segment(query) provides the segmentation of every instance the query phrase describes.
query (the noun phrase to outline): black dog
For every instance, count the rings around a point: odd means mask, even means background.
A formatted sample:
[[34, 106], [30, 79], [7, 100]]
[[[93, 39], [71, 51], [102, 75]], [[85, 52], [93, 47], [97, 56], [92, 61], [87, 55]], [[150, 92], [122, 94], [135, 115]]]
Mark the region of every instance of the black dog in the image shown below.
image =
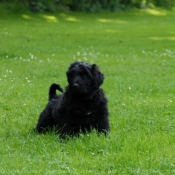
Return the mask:
[[104, 77], [95, 64], [91, 65], [86, 63], [80, 62], [75, 62], [71, 64], [67, 72], [67, 79], [69, 84], [66, 88], [65, 94], [61, 95], [56, 95], [56, 89], [63, 92], [62, 88], [56, 84], [52, 84], [49, 91], [49, 101], [45, 109], [40, 115], [36, 129], [39, 133], [43, 133], [55, 127], [56, 131], [59, 135], [61, 137], [77, 135], [81, 132], [85, 133], [90, 131], [95, 128], [99, 132], [97, 133], [102, 133], [107, 134], [110, 129], [108, 117], [108, 113], [107, 100], [102, 89], [99, 88], [102, 83], [103, 83]]

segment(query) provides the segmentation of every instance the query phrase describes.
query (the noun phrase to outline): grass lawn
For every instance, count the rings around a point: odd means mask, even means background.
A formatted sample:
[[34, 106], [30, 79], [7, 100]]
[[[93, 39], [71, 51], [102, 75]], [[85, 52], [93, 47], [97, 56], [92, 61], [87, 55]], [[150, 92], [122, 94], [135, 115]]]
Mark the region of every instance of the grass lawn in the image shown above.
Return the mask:
[[[0, 13], [0, 81], [1, 87], [0, 96], [0, 173], [11, 174], [69, 174], [82, 175], [97, 174], [103, 175], [110, 174], [134, 175], [159, 174], [175, 174], [175, 12], [162, 10], [148, 10], [141, 11], [110, 13], [100, 13], [90, 14], [86, 13], [34, 14], [27, 14], [7, 15]], [[51, 83], [60, 83], [64, 88], [67, 84], [65, 72], [71, 63], [78, 60], [97, 64], [105, 75], [103, 88], [109, 101], [111, 132], [109, 137], [97, 136], [95, 132], [62, 143], [53, 132], [45, 135], [39, 135], [32, 132], [40, 114], [47, 102], [48, 89]]]

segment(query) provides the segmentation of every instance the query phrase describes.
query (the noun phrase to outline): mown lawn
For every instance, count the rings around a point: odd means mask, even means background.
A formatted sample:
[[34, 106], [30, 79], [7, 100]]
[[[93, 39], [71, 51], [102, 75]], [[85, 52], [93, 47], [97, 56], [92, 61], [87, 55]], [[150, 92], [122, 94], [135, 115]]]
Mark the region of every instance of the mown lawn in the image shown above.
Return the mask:
[[[162, 10], [148, 10], [144, 11], [87, 14], [89, 13], [29, 14], [7, 15], [0, 13], [0, 81], [1, 87], [0, 96], [0, 173], [11, 174], [87, 174], [123, 174], [143, 174], [175, 174], [175, 50], [175, 12]], [[105, 75], [105, 81], [102, 87], [109, 101], [111, 132], [109, 137], [99, 136], [94, 132], [62, 143], [53, 132], [45, 135], [39, 135], [31, 131], [36, 125], [39, 114], [47, 103], [48, 88], [52, 82], [58, 83], [65, 87], [67, 83], [65, 72], [70, 64], [76, 60], [97, 64]]]

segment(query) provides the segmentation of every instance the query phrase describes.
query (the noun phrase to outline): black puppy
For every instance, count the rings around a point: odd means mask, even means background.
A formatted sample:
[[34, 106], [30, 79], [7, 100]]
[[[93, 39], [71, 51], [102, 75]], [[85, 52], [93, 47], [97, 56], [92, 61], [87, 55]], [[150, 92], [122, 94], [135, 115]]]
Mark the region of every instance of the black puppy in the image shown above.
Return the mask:
[[110, 129], [108, 117], [108, 113], [107, 100], [102, 89], [99, 88], [103, 82], [104, 78], [103, 74], [99, 71], [98, 67], [94, 64], [91, 65], [83, 62], [75, 62], [71, 64], [67, 72], [67, 79], [69, 84], [66, 88], [65, 94], [61, 95], [56, 95], [56, 89], [63, 92], [61, 87], [56, 84], [52, 84], [50, 88], [49, 95], [49, 101], [46, 107], [39, 117], [38, 123], [36, 128], [40, 134], [41, 133], [45, 132], [54, 127], [56, 128], [56, 131], [59, 135], [61, 137], [77, 135], [81, 132], [85, 133], [90, 131], [95, 128], [99, 133], [107, 134]]

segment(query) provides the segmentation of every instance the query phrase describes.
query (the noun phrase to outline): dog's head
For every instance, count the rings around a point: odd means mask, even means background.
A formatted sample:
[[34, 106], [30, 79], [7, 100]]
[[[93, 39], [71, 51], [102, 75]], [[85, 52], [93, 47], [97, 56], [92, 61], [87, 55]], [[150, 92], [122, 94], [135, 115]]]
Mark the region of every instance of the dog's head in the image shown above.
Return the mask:
[[69, 87], [72, 93], [79, 95], [87, 94], [87, 95], [96, 91], [100, 86], [103, 82], [104, 78], [103, 74], [101, 73], [96, 64], [93, 64], [91, 65], [87, 63], [81, 62], [75, 62], [71, 64], [67, 72], [67, 78], [69, 85]]

